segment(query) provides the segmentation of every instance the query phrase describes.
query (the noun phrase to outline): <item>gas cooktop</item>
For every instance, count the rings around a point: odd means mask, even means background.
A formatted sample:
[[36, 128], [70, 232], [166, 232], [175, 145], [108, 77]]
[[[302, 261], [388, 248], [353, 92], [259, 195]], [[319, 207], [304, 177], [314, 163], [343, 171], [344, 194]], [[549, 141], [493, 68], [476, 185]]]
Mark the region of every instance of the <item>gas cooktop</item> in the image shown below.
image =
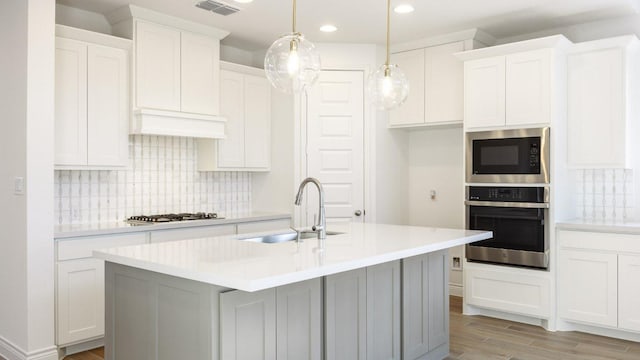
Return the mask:
[[186, 213], [170, 214], [148, 215], [141, 215], [133, 216], [129, 217], [126, 221], [131, 224], [135, 225], [153, 223], [161, 223], [181, 221], [199, 220], [222, 219], [224, 218], [218, 216], [217, 213], [210, 213], [198, 212], [196, 213]]

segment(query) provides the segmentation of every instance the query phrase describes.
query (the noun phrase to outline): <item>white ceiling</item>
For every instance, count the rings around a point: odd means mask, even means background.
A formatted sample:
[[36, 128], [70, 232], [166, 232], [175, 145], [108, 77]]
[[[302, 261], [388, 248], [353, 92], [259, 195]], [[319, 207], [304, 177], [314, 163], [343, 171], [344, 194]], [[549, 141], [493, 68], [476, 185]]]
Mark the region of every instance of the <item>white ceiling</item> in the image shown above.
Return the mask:
[[[619, 16], [629, 15], [638, 13], [639, 0], [419, 0], [392, 0], [392, 3], [412, 3], [416, 11], [407, 15], [392, 14], [392, 42], [403, 42], [478, 27], [497, 38], [509, 37], [561, 26], [565, 26]], [[61, 4], [105, 14], [129, 3], [230, 31], [231, 35], [222, 43], [248, 50], [265, 49], [279, 36], [291, 31], [291, 0], [256, 0], [248, 4], [238, 4], [231, 0], [224, 0], [236, 6], [245, 7], [243, 11], [226, 17], [199, 9], [193, 5], [199, 0], [57, 0]], [[386, 0], [298, 0], [298, 30], [313, 42], [385, 43], [385, 20]], [[330, 22], [340, 28], [337, 32], [329, 34], [319, 32], [319, 26]]]

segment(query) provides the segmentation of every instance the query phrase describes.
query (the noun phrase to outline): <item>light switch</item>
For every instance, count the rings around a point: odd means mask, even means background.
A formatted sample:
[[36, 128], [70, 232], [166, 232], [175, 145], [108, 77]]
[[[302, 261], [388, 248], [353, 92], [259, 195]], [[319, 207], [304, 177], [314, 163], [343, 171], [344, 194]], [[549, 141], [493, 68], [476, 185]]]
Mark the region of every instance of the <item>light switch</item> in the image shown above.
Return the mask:
[[25, 191], [24, 186], [24, 178], [22, 177], [15, 177], [14, 180], [14, 193], [17, 195], [24, 195]]

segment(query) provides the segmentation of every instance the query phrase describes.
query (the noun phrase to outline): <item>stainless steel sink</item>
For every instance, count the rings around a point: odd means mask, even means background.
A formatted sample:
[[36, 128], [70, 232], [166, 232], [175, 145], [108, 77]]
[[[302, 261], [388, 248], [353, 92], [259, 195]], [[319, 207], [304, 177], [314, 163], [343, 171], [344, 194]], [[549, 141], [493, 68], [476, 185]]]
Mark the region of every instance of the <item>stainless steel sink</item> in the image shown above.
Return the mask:
[[[284, 232], [286, 233], [271, 234], [255, 237], [243, 238], [239, 238], [239, 240], [244, 241], [273, 244], [271, 243], [280, 243], [284, 242], [293, 241], [297, 239], [297, 233], [293, 232]], [[306, 239], [317, 238], [317, 233], [313, 232], [300, 232], [300, 239]], [[327, 231], [327, 236], [343, 234], [342, 232], [337, 232]]]

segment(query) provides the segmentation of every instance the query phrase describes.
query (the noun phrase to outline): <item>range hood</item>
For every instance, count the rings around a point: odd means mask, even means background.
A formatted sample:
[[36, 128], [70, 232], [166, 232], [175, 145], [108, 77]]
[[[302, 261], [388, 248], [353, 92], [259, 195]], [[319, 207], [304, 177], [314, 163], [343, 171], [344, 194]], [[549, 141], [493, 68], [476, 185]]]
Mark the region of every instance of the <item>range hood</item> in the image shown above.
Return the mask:
[[175, 136], [218, 139], [225, 138], [225, 128], [226, 118], [219, 116], [196, 114], [180, 112], [149, 109], [138, 109], [133, 112], [130, 133], [133, 134], [156, 135]]

